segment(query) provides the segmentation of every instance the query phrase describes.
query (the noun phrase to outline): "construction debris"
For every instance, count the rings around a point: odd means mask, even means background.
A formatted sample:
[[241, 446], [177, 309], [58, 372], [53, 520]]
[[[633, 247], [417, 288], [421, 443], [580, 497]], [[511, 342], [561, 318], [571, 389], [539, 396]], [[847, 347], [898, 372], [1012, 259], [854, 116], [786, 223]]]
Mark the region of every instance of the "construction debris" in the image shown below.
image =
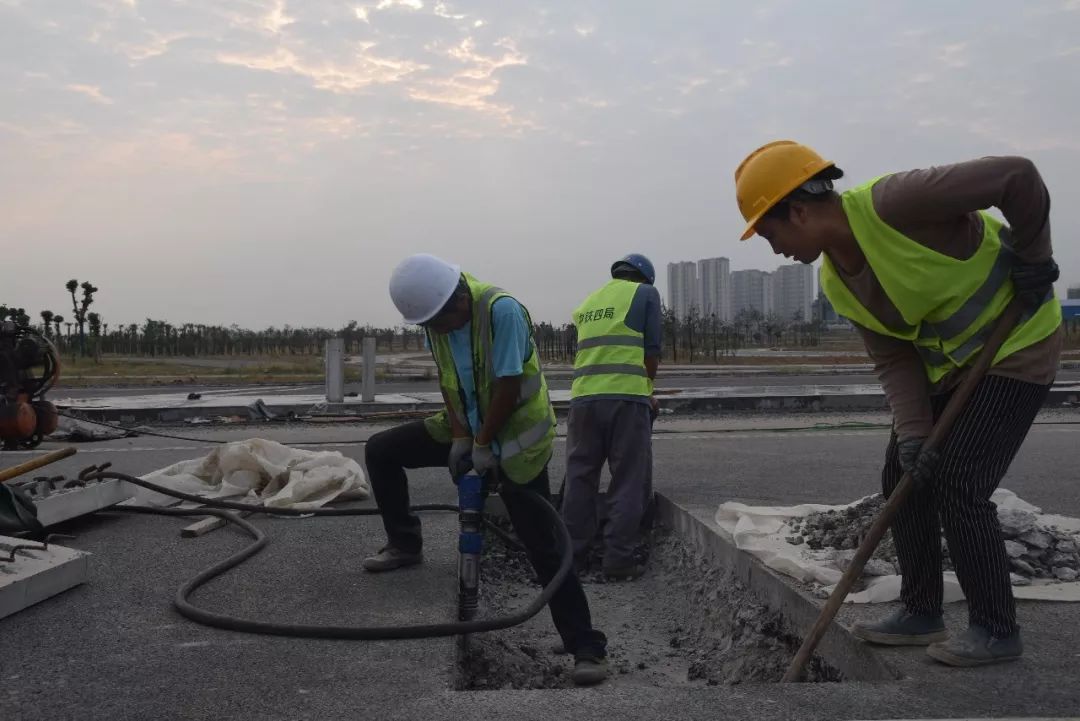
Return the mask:
[[[1054, 526], [1041, 525], [1035, 512], [1016, 509], [1000, 509], [999, 517], [1015, 585], [1030, 585], [1030, 579], [1074, 581], [1080, 576], [1080, 556], [1077, 535]], [[788, 542], [797, 545], [803, 544], [815, 551], [839, 550], [834, 559], [839, 571], [845, 570], [857, 548], [885, 503], [884, 496], [877, 494], [845, 508], [814, 513], [791, 521]], [[891, 531], [887, 532], [863, 572], [863, 576], [882, 576], [900, 572]], [[943, 537], [944, 570], [953, 570], [947, 543]]]
[[[591, 573], [583, 578], [594, 617], [602, 620], [602, 628], [610, 634], [609, 659], [612, 686], [664, 688], [706, 686], [779, 681], [799, 641], [786, 629], [780, 612], [762, 604], [738, 580], [705, 559], [673, 535], [658, 532], [653, 535], [649, 571], [633, 582], [610, 583]], [[496, 634], [471, 634], [468, 652], [460, 659], [458, 689], [471, 690], [571, 688], [572, 656], [553, 654], [550, 649], [559, 639], [546, 613], [526, 623]], [[486, 615], [495, 615], [517, 607], [536, 590], [535, 576], [523, 552], [508, 548], [488, 533], [482, 573], [481, 599]], [[809, 681], [842, 681], [839, 672], [815, 659], [809, 675]]]

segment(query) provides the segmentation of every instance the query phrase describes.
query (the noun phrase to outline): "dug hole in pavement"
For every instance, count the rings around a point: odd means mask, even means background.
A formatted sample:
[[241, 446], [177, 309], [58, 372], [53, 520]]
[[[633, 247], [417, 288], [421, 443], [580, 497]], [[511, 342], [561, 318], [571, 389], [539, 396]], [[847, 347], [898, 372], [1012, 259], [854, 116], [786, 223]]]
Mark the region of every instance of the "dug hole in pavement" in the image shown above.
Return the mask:
[[[607, 581], [600, 571], [600, 543], [594, 544], [589, 570], [579, 575], [589, 602], [594, 625], [608, 635], [609, 686], [647, 688], [685, 688], [780, 681], [802, 639], [782, 610], [739, 578], [738, 569], [727, 565], [711, 546], [726, 543], [685, 511], [661, 496], [658, 507], [661, 518], [639, 550], [640, 558], [647, 558], [647, 573], [632, 581]], [[546, 609], [526, 623], [497, 633], [475, 634], [459, 647], [456, 685], [457, 690], [572, 689], [573, 656], [553, 653], [560, 640]], [[524, 552], [508, 546], [489, 531], [486, 535], [480, 589], [480, 617], [500, 616], [524, 605], [540, 586]], [[831, 663], [828, 652], [814, 657], [804, 679], [813, 682], [845, 681], [846, 673]], [[888, 671], [872, 663], [854, 675], [863, 680], [894, 678]], [[488, 510], [508, 529], [498, 499], [489, 499]], [[842, 656], [860, 656], [854, 641]], [[693, 539], [693, 530], [712, 538]], [[770, 575], [766, 583], [784, 585]]]

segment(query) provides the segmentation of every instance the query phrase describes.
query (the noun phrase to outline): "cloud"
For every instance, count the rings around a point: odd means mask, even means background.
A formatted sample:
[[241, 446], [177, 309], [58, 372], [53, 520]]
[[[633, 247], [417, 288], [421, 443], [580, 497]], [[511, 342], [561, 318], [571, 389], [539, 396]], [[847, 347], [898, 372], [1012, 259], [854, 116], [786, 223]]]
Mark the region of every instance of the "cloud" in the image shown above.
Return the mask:
[[475, 40], [468, 36], [458, 44], [445, 49], [443, 54], [457, 63], [461, 68], [448, 77], [421, 80], [409, 86], [408, 93], [411, 98], [422, 101], [459, 107], [494, 115], [507, 125], [530, 125], [524, 120], [512, 118], [512, 107], [492, 100], [499, 89], [498, 71], [504, 68], [527, 64], [527, 58], [517, 50], [515, 42], [509, 38], [502, 38], [494, 44], [502, 53], [485, 54], [477, 50]]
[[286, 4], [285, 0], [276, 0], [268, 13], [262, 19], [261, 25], [264, 29], [273, 34], [280, 34], [284, 28], [296, 22], [296, 18], [290, 17], [286, 14]]
[[402, 7], [414, 11], [422, 9], [424, 6], [422, 0], [380, 0], [376, 7], [377, 10], [382, 10], [397, 7]]
[[217, 61], [226, 65], [239, 66], [254, 70], [295, 75], [309, 79], [316, 88], [335, 93], [349, 93], [364, 89], [371, 85], [395, 83], [412, 74], [424, 69], [425, 65], [411, 61], [379, 56], [373, 52], [375, 43], [358, 43], [351, 62], [341, 63], [330, 60], [305, 59], [292, 50], [282, 47], [265, 54], [218, 54]]
[[95, 102], [105, 105], [111, 105], [115, 102], [110, 98], [104, 95], [98, 86], [79, 84], [69, 84], [64, 87], [70, 91], [77, 93], [89, 98]]
[[969, 60], [967, 56], [968, 43], [962, 42], [945, 45], [940, 48], [937, 54], [938, 60], [943, 64], [952, 68], [963, 68], [969, 66]]
[[[827, 7], [785, 0], [766, 0], [736, 22], [717, 3], [639, 3], [631, 13], [614, 4], [510, 3], [497, 0], [189, 0], [178, 2], [65, 0], [63, 13], [52, 3], [0, 0], [0, 243], [17, 237], [29, 248], [54, 247], [57, 258], [82, 257], [77, 239], [124, 252], [183, 242], [187, 257], [213, 268], [250, 267], [252, 278], [298, 277], [297, 239], [316, 256], [378, 280], [407, 251], [441, 252], [519, 294], [538, 318], [557, 319], [602, 275], [606, 260], [633, 247], [665, 260], [729, 254], [737, 267], [770, 267], [774, 260], [762, 244], [717, 244], [738, 229], [740, 218], [728, 195], [731, 172], [748, 150], [777, 137], [795, 137], [838, 159], [852, 178], [996, 153], [1021, 153], [1035, 158], [1056, 199], [1077, 195], [1079, 96], [1063, 91], [1080, 70], [1073, 22], [1080, 0], [1032, 0], [1019, 11], [1015, 1], [985, 0], [976, 15], [957, 12], [949, 3], [871, 4], [841, 0]], [[199, 294], [256, 325], [266, 312], [289, 322], [323, 322], [334, 313], [375, 322], [396, 320], [382, 281], [359, 285], [347, 278], [313, 272], [319, 281], [296, 280], [303, 303], [264, 298], [255, 284], [240, 291], [261, 301], [238, 309], [225, 290]], [[571, 257], [554, 295], [526, 264], [509, 263], [490, 252], [509, 243], [541, 247], [553, 257]], [[1080, 235], [1080, 210], [1056, 201], [1051, 225], [1061, 239]], [[160, 293], [163, 316], [179, 318], [197, 310], [187, 290]], [[1080, 246], [1061, 242], [1059, 263], [1069, 281], [1080, 277]], [[102, 265], [101, 276], [118, 298], [138, 280]], [[16, 288], [21, 277], [0, 267], [0, 285]], [[55, 258], [36, 255], [26, 261], [49, 267]]]
[[466, 14], [458, 14], [452, 13], [446, 3], [442, 2], [436, 2], [434, 8], [434, 12], [437, 16], [449, 19], [460, 20], [467, 18]]

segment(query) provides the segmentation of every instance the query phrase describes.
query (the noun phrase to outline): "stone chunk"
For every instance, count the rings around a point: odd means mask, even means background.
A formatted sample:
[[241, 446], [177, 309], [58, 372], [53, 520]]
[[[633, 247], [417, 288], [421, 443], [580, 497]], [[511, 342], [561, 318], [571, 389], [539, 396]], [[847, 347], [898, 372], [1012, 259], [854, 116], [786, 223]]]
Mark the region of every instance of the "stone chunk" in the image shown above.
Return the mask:
[[1031, 548], [1046, 549], [1053, 543], [1053, 539], [1051, 535], [1039, 530], [1033, 529], [1018, 536], [1016, 539]]
[[1074, 554], [1066, 554], [1059, 551], [1052, 554], [1048, 561], [1048, 565], [1053, 568], [1065, 567], [1075, 569], [1080, 568], [1080, 559]]
[[1059, 581], [1068, 582], [1075, 581], [1080, 575], [1076, 570], [1064, 567], [1059, 567], [1054, 569], [1054, 575]]
[[1036, 523], [1036, 519], [1035, 515], [1029, 512], [1012, 509], [999, 510], [998, 515], [1004, 537], [1008, 539], [1013, 539], [1033, 529]]
[[1035, 568], [1031, 566], [1028, 562], [1018, 559], [1010, 559], [1010, 565], [1013, 570], [1020, 574], [1029, 577], [1037, 576]]
[[1010, 559], [1017, 559], [1024, 555], [1026, 548], [1023, 544], [1012, 540], [1008, 540], [1004, 541], [1007, 554]]

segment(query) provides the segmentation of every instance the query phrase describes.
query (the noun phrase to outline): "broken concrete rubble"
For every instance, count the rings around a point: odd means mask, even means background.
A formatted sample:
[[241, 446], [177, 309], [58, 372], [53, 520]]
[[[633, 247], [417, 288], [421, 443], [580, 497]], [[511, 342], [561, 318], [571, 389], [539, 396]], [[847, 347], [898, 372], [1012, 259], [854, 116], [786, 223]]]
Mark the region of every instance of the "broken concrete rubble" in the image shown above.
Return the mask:
[[[1041, 526], [1035, 514], [1025, 510], [999, 509], [998, 514], [1015, 585], [1027, 585], [1031, 579], [1076, 580], [1080, 573], [1080, 554], [1076, 535], [1061, 530], [1054, 526]], [[786, 540], [794, 545], [805, 543], [810, 550], [829, 556], [834, 566], [842, 571], [846, 570], [857, 547], [884, 506], [885, 500], [879, 493], [846, 508], [815, 513], [793, 520], [790, 525], [792, 534]], [[863, 572], [863, 578], [900, 572], [891, 532], [887, 532]], [[943, 570], [954, 570], [944, 538], [942, 538]]]

